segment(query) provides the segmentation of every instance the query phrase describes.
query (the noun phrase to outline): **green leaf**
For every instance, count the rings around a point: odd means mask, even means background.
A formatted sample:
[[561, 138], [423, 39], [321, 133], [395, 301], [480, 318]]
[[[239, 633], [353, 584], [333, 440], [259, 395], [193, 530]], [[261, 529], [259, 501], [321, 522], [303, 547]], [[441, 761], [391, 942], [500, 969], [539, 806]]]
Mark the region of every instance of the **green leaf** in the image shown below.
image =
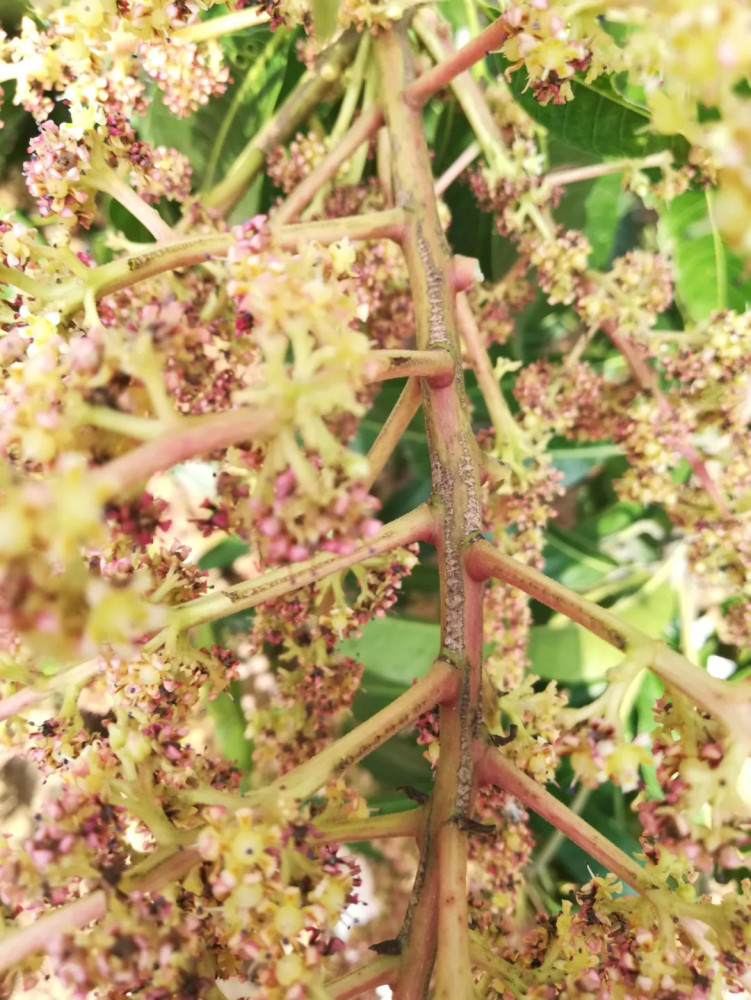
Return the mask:
[[597, 179], [587, 194], [585, 202], [586, 214], [586, 223], [583, 230], [589, 241], [592, 248], [590, 259], [591, 266], [597, 269], [604, 269], [611, 260], [618, 224], [630, 201], [630, 197], [622, 191], [621, 178], [620, 174], [609, 174]]
[[394, 737], [362, 760], [361, 765], [367, 770], [381, 783], [385, 790], [393, 790], [399, 785], [407, 785], [426, 792], [431, 791], [431, 768], [424, 756], [424, 748], [417, 744], [414, 733]]
[[238, 682], [233, 682], [229, 692], [221, 692], [214, 700], [207, 703], [208, 713], [215, 723], [215, 737], [221, 753], [226, 760], [236, 763], [244, 773], [251, 771], [253, 743], [245, 737], [246, 721], [240, 702], [242, 692]]
[[[623, 659], [623, 653], [581, 627], [571, 623], [563, 615], [556, 615], [547, 625], [532, 627], [528, 650], [533, 672], [545, 679], [569, 684], [584, 681], [603, 680], [608, 670]], [[652, 638], [659, 638], [674, 616], [675, 594], [668, 581], [655, 588], [645, 587], [636, 593], [615, 603], [609, 610], [626, 623], [636, 626]]]
[[320, 44], [326, 43], [332, 36], [336, 27], [339, 4], [339, 0], [312, 0], [314, 30], [316, 41]]
[[237, 536], [232, 536], [221, 541], [201, 557], [198, 562], [199, 569], [204, 570], [215, 568], [223, 569], [233, 564], [235, 560], [249, 551], [249, 545]]
[[112, 197], [109, 202], [108, 213], [110, 223], [113, 228], [123, 234], [125, 238], [135, 243], [152, 243], [154, 238], [150, 231], [123, 206]]
[[342, 640], [336, 648], [345, 655], [351, 656], [361, 661], [372, 677], [401, 684], [403, 691], [409, 686], [413, 679], [425, 676], [440, 650], [440, 628], [438, 624], [393, 617], [388, 617], [381, 619], [373, 619], [363, 628], [361, 637]]
[[[682, 136], [664, 136], [649, 132], [650, 115], [645, 109], [629, 103], [614, 90], [608, 77], [601, 77], [589, 85], [576, 76], [571, 82], [574, 99], [560, 105], [550, 103], [543, 105], [537, 101], [531, 88], [527, 89], [528, 77], [523, 69], [511, 75], [511, 90], [516, 100], [538, 124], [542, 125], [551, 135], [582, 151], [602, 156], [639, 158], [669, 148], [679, 162], [685, 161], [690, 147]], [[511, 64], [499, 54], [494, 54], [500, 73], [504, 72]]]
[[664, 236], [670, 245], [674, 266], [676, 298], [685, 322], [693, 323], [705, 318], [714, 310], [728, 307], [740, 312], [744, 311], [751, 298], [751, 281], [746, 274], [744, 261], [726, 248], [720, 235], [713, 229], [706, 192], [687, 191], [667, 204], [661, 211], [661, 225]]
[[554, 525], [550, 525], [546, 533], [545, 558], [545, 572], [564, 585], [576, 590], [584, 590], [593, 586], [611, 572], [617, 564], [616, 560], [602, 554], [595, 545], [585, 536], [573, 531], [563, 532]]

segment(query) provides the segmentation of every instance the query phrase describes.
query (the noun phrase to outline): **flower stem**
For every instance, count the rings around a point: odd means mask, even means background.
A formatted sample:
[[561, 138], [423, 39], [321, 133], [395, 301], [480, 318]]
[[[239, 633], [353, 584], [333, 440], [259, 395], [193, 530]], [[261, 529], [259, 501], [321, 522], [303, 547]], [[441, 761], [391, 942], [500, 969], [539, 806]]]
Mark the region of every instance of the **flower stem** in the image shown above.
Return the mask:
[[40, 279], [36, 279], [19, 269], [13, 268], [0, 264], [0, 285], [7, 285], [36, 298], [45, 297], [43, 292], [51, 290], [49, 286], [43, 285]]
[[147, 441], [154, 440], [164, 433], [164, 426], [161, 420], [120, 411], [103, 406], [95, 406], [83, 404], [80, 411], [76, 411], [76, 416], [80, 424], [99, 428], [139, 440]]
[[42, 289], [37, 293], [38, 297], [51, 299], [64, 316], [70, 316], [82, 307], [86, 294], [91, 293], [96, 299], [172, 269], [197, 264], [213, 257], [225, 255], [235, 239], [232, 233], [215, 233], [186, 239], [155, 244], [137, 254], [122, 257], [91, 270], [84, 284], [72, 282], [67, 290], [61, 286]]
[[[649, 366], [631, 340], [619, 332], [614, 322], [603, 323], [603, 329], [615, 347], [624, 357], [638, 383], [655, 398], [660, 415], [666, 423], [673, 423], [676, 418], [674, 410], [661, 388], [656, 374]], [[690, 440], [678, 440], [674, 446], [677, 452], [685, 459], [711, 499], [726, 517], [730, 513], [725, 499], [721, 494], [717, 485], [710, 474], [704, 460]]]
[[453, 81], [477, 62], [485, 58], [490, 51], [500, 48], [508, 33], [508, 29], [501, 18], [497, 19], [464, 46], [455, 51], [447, 51], [440, 39], [428, 26], [421, 10], [415, 19], [415, 28], [422, 42], [437, 62], [436, 66], [424, 73], [410, 85], [405, 94], [407, 100], [416, 108], [422, 108], [434, 94]]
[[74, 688], [86, 682], [96, 674], [99, 668], [99, 660], [90, 660], [62, 671], [52, 678], [39, 688], [27, 687], [13, 693], [0, 701], [0, 721], [10, 718], [39, 703], [59, 691]]
[[379, 107], [374, 106], [361, 114], [352, 126], [339, 142], [291, 193], [273, 215], [273, 220], [276, 225], [288, 224], [296, 219], [322, 188], [337, 172], [343, 163], [365, 142], [378, 130], [382, 121], [382, 113]]
[[640, 160], [626, 158], [553, 171], [544, 176], [545, 182], [552, 186], [563, 186], [620, 172], [631, 167], [643, 169], [668, 165], [671, 161], [671, 155], [666, 150], [650, 155]]
[[[51, 300], [64, 316], [70, 316], [82, 307], [87, 292], [99, 298], [169, 270], [199, 264], [214, 258], [224, 258], [236, 239], [231, 231], [148, 245], [141, 251], [90, 270], [83, 286], [79, 281], [71, 282], [67, 290], [59, 286], [47, 287], [21, 273], [22, 284], [15, 281], [16, 271], [0, 266], [0, 282], [7, 281], [38, 298]], [[404, 214], [400, 208], [370, 213], [359, 216], [297, 224], [288, 226], [271, 225], [272, 243], [284, 249], [294, 249], [302, 244], [314, 241], [324, 244], [334, 243], [346, 237], [352, 240], [389, 238], [399, 242], [403, 228]]]
[[[375, 63], [371, 62], [365, 82], [363, 93], [361, 114], [368, 116], [374, 108], [378, 109], [379, 105], [377, 89], [378, 85], [378, 78]], [[355, 186], [361, 183], [369, 152], [369, 144], [361, 143], [351, 157], [345, 179], [347, 183]]]
[[369, 356], [365, 372], [368, 381], [374, 382], [407, 376], [424, 378], [438, 385], [445, 384], [453, 379], [455, 371], [454, 359], [448, 351], [440, 348], [425, 351], [395, 350], [375, 350]]
[[345, 843], [402, 837], [418, 837], [422, 829], [424, 817], [422, 807], [395, 813], [372, 816], [361, 819], [354, 819], [341, 822], [315, 824], [313, 839], [329, 842]]
[[365, 482], [367, 488], [371, 487], [385, 466], [402, 436], [420, 407], [422, 391], [419, 379], [413, 377], [408, 380], [397, 401], [383, 425], [368, 454], [370, 472]]
[[[103, 919], [107, 912], [107, 894], [101, 889], [59, 908], [40, 918], [33, 923], [5, 936], [0, 943], [0, 973], [20, 963], [28, 956], [45, 951], [51, 939]], [[159, 853], [160, 861], [152, 866], [146, 876], [130, 881], [136, 869], [132, 869], [121, 881], [118, 888], [125, 892], [137, 890], [145, 892], [156, 891], [166, 884], [184, 876], [201, 858], [193, 848], [176, 849], [170, 848]]]
[[[269, 571], [249, 581], [238, 584], [223, 591], [205, 595], [173, 609], [170, 630], [180, 631], [223, 618], [228, 615], [254, 606], [310, 584], [358, 563], [369, 557], [418, 540], [428, 541], [433, 537], [434, 513], [429, 505], [422, 506], [384, 526], [378, 534], [349, 553], [342, 555], [318, 554], [310, 559]], [[163, 640], [158, 637], [145, 646], [147, 651], [158, 648]]]
[[456, 52], [436, 32], [437, 20], [436, 13], [423, 8], [414, 17], [414, 27], [421, 41], [437, 63], [436, 67], [424, 74], [407, 90], [406, 98], [420, 107], [432, 93], [448, 82], [473, 131], [491, 170], [498, 175], [510, 175], [511, 165], [505, 151], [505, 144], [500, 130], [476, 81], [465, 70], [489, 51], [500, 46], [507, 32], [501, 18], [495, 21], [479, 35]]
[[559, 800], [502, 755], [495, 748], [485, 747], [478, 762], [478, 772], [480, 780], [497, 786], [509, 792], [584, 850], [593, 858], [639, 893], [647, 896], [661, 887], [652, 883], [643, 868]]
[[107, 912], [107, 895], [100, 890], [55, 910], [31, 924], [5, 936], [0, 943], [0, 973], [20, 963], [27, 957], [36, 953], [45, 951], [50, 941], [60, 935], [85, 926], [91, 922], [101, 920]]
[[361, 89], [371, 49], [371, 37], [369, 33], [363, 33], [359, 42], [356, 57], [351, 70], [350, 79], [346, 89], [335, 124], [330, 133], [330, 138], [336, 142], [342, 138], [351, 124]]
[[383, 955], [373, 959], [362, 966], [331, 981], [326, 984], [326, 993], [330, 1000], [349, 1000], [377, 987], [391, 985], [395, 980], [401, 960], [399, 956], [391, 956]]
[[494, 976], [510, 988], [516, 997], [520, 1000], [527, 994], [523, 983], [517, 974], [513, 963], [494, 955], [475, 938], [476, 932], [470, 932], [470, 953], [473, 964]]
[[291, 796], [302, 801], [314, 794], [330, 780], [341, 775], [353, 765], [413, 722], [420, 715], [448, 699], [455, 697], [460, 680], [458, 671], [452, 666], [438, 659], [427, 674], [386, 707], [307, 761], [276, 781], [268, 788], [257, 794], [264, 797], [270, 794]]
[[134, 449], [125, 455], [102, 466], [94, 473], [94, 482], [107, 497], [130, 491], [139, 487], [154, 474], [196, 457], [241, 441], [263, 438], [275, 432], [278, 416], [273, 407], [246, 407], [220, 413], [197, 417], [181, 417], [173, 430]]
[[139, 196], [137, 192], [121, 177], [112, 169], [102, 164], [96, 169], [96, 186], [98, 190], [109, 195], [117, 201], [152, 234], [156, 240], [167, 242], [174, 239], [174, 233], [168, 224], [164, 221], [156, 210]]
[[272, 217], [271, 231], [273, 243], [285, 249], [294, 249], [304, 243], [315, 242], [328, 245], [346, 238], [353, 242], [360, 240], [390, 239], [398, 243], [402, 239], [405, 221], [404, 211], [397, 208], [334, 219], [325, 219], [282, 225], [279, 220], [281, 209]]
[[460, 329], [472, 367], [476, 375], [478, 384], [489, 413], [496, 437], [496, 448], [503, 444], [507, 444], [518, 459], [519, 429], [507, 405], [499, 384], [493, 372], [488, 354], [481, 342], [479, 330], [465, 293], [458, 293], [457, 298], [457, 316]]
[[467, 147], [436, 181], [434, 190], [437, 197], [442, 195], [448, 188], [471, 164], [480, 155], [481, 151], [480, 145], [475, 140]]
[[698, 706], [725, 724], [735, 737], [751, 749], [751, 698], [744, 692], [742, 697], [737, 686], [715, 679], [680, 654], [655, 640], [610, 612], [534, 569], [503, 553], [488, 541], [479, 540], [472, 546], [468, 559], [471, 572], [481, 579], [494, 577], [514, 586], [575, 622], [627, 655], [652, 650], [651, 663], [644, 664], [665, 682], [678, 689]]
[[197, 43], [219, 38], [237, 31], [267, 23], [270, 16], [264, 12], [259, 12], [256, 7], [252, 7], [234, 11], [222, 16], [203, 20], [198, 23], [179, 28], [172, 33], [172, 38], [180, 42]]

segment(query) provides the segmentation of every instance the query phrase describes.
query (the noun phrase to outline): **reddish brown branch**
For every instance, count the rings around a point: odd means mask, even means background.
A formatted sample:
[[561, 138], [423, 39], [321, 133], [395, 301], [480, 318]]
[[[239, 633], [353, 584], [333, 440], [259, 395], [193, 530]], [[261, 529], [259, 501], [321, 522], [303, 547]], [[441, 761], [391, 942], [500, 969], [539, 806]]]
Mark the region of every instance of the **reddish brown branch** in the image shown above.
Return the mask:
[[490, 52], [499, 49], [508, 34], [508, 30], [503, 20], [499, 18], [463, 47], [447, 56], [444, 60], [422, 75], [405, 90], [405, 100], [416, 109], [422, 108], [429, 99], [457, 76], [485, 57]]
[[493, 748], [487, 747], [479, 749], [478, 776], [481, 781], [493, 784], [509, 792], [564, 834], [624, 882], [639, 892], [647, 894], [658, 887], [651, 884], [643, 868], [575, 813]]

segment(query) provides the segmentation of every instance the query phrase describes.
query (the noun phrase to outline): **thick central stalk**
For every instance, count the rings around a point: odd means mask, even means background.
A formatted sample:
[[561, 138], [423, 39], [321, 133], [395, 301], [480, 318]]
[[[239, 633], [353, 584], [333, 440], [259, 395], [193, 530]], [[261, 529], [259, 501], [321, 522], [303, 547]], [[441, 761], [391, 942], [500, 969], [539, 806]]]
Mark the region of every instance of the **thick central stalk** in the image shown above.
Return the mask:
[[384, 112], [389, 134], [395, 203], [407, 216], [402, 244], [408, 268], [415, 312], [417, 348], [448, 351], [455, 361], [454, 379], [441, 387], [422, 382], [424, 412], [431, 459], [433, 503], [437, 516], [436, 542], [440, 561], [442, 609], [442, 657], [462, 672], [458, 697], [440, 708], [440, 757], [424, 845], [422, 876], [410, 911], [411, 927], [407, 942], [408, 952], [395, 994], [402, 1000], [414, 1000], [425, 995], [436, 960], [435, 998], [458, 1000], [472, 996], [472, 982], [467, 931], [466, 836], [462, 821], [471, 811], [474, 776], [471, 746], [480, 720], [480, 683], [482, 640], [482, 589], [466, 570], [465, 557], [468, 545], [481, 529], [481, 511], [475, 441], [471, 428], [462, 373], [450, 253], [441, 227], [421, 112], [403, 96], [414, 78], [414, 64], [405, 24], [399, 24], [377, 40], [377, 55], [381, 75]]

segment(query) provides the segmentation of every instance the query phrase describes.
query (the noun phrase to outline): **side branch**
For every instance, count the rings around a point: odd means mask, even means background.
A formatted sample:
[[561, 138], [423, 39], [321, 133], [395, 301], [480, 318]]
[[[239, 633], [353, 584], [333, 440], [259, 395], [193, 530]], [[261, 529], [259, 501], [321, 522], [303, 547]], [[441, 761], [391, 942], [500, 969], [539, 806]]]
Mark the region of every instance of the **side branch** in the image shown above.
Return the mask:
[[371, 487], [385, 466], [399, 441], [420, 407], [422, 392], [419, 380], [413, 377], [408, 380], [397, 401], [382, 427], [368, 454], [370, 472], [366, 482], [367, 489]]
[[[231, 587], [224, 591], [206, 595], [174, 608], [168, 631], [177, 632], [220, 619], [226, 615], [252, 607], [318, 581], [328, 575], [341, 571], [368, 558], [414, 541], [432, 541], [434, 529], [434, 514], [430, 506], [422, 505], [410, 513], [384, 526], [378, 534], [349, 553], [342, 555], [321, 554], [304, 561], [269, 571], [251, 580]], [[161, 634], [147, 644], [146, 651], [153, 651], [161, 645], [165, 637]]]
[[485, 747], [481, 752], [478, 762], [478, 777], [480, 781], [495, 785], [507, 791], [559, 830], [596, 860], [640, 894], [648, 895], [659, 888], [650, 881], [646, 872], [635, 860], [627, 855], [539, 784], [499, 753], [495, 748]]
[[[106, 916], [108, 905], [108, 894], [100, 889], [91, 894], [59, 908], [40, 918], [32, 924], [6, 935], [0, 943], [0, 973], [8, 970], [30, 955], [46, 950], [51, 938], [82, 928], [95, 921], [100, 921]], [[201, 858], [192, 847], [176, 852], [172, 851], [143, 878], [126, 887], [121, 885], [123, 891], [156, 891], [165, 885], [186, 875]]]
[[[475, 56], [468, 65], [480, 58], [493, 46], [483, 41], [481, 45], [483, 51], [477, 54], [477, 45], [486, 35], [496, 40], [495, 47], [500, 47], [505, 36], [505, 27], [500, 19], [460, 50], [453, 51], [450, 44], [441, 37], [437, 29], [439, 23], [436, 11], [422, 8], [414, 18], [414, 27], [420, 39], [438, 65], [416, 81], [415, 88], [431, 73], [436, 73], [436, 79], [440, 79], [448, 73], [447, 79], [458, 102], [461, 107], [489, 165], [493, 171], [502, 175], [508, 175], [512, 169], [505, 150], [505, 145], [501, 131], [478, 84], [468, 72], [462, 72], [467, 68], [466, 59], [461, 58], [466, 49]], [[411, 95], [411, 88], [406, 94]]]
[[[352, 766], [413, 722], [418, 716], [455, 697], [460, 681], [459, 672], [452, 666], [438, 659], [426, 675], [386, 707], [310, 759], [276, 781], [268, 788], [257, 794], [261, 798], [269, 794], [288, 795], [301, 800], [313, 795], [331, 779], [338, 777]], [[391, 816], [384, 819], [393, 821]]]
[[[53, 300], [64, 316], [70, 316], [83, 306], [87, 293], [97, 299], [167, 271], [224, 258], [236, 239], [234, 233], [230, 231], [147, 245], [138, 253], [122, 257], [86, 272], [83, 283], [75, 282], [66, 287], [56, 286], [47, 288], [24, 273], [0, 266], [0, 282], [6, 282], [37, 298]], [[315, 241], [327, 245], [345, 238], [352, 240], [383, 239], [401, 240], [405, 215], [399, 208], [349, 217], [283, 226], [275, 218], [271, 225], [272, 244], [283, 249], [293, 250], [303, 244]]]
[[414, 376], [425, 379], [437, 386], [445, 385], [451, 382], [455, 373], [455, 361], [449, 352], [441, 348], [423, 351], [395, 350], [372, 351], [365, 371], [368, 381], [374, 382], [407, 376]]
[[348, 843], [405, 837], [416, 838], [420, 836], [424, 820], [424, 809], [419, 807], [400, 812], [373, 816], [333, 823], [320, 823], [314, 827], [311, 839], [328, 843]]
[[[102, 499], [135, 489], [155, 474], [188, 460], [242, 441], [255, 441], [264, 439], [278, 430], [279, 408], [268, 403], [197, 417], [179, 417], [158, 436], [159, 420], [139, 425], [140, 430], [148, 429], [151, 440], [101, 467], [94, 473], [93, 481]], [[436, 384], [442, 384], [453, 376], [454, 363], [450, 355], [442, 350], [416, 351], [396, 351], [373, 351], [367, 362], [365, 380], [374, 382], [406, 376], [418, 376]], [[102, 414], [97, 414], [97, 422], [101, 426], [108, 411], [104, 410]]]
[[624, 622], [611, 612], [579, 595], [534, 569], [503, 553], [491, 543], [483, 540], [472, 545], [468, 558], [468, 564], [473, 574], [479, 579], [495, 578], [512, 585], [549, 607], [561, 613], [627, 655], [638, 650], [653, 649], [653, 658], [649, 668], [665, 682], [679, 690], [698, 706], [724, 723], [733, 735], [751, 750], [751, 701], [746, 689], [713, 678], [683, 656], [651, 638], [633, 626]]
[[278, 415], [273, 407], [243, 407], [235, 410], [198, 417], [179, 417], [173, 429], [100, 467], [93, 476], [95, 486], [99, 487], [100, 495], [107, 497], [135, 489], [156, 473], [163, 471], [190, 459], [239, 442], [262, 439], [274, 433], [277, 427]]
[[332, 1000], [349, 1000], [359, 996], [366, 991], [380, 986], [393, 984], [396, 978], [401, 960], [399, 956], [379, 956], [364, 965], [326, 984], [326, 996]]
[[424, 73], [405, 90], [405, 98], [415, 108], [422, 108], [433, 95], [447, 85], [457, 76], [485, 57], [489, 52], [499, 49], [508, 33], [505, 23], [499, 18], [486, 28], [472, 40], [458, 50], [450, 53], [432, 69]]
[[374, 135], [382, 124], [383, 118], [380, 108], [376, 106], [363, 112], [340, 141], [291, 193], [275, 213], [274, 218], [279, 225], [290, 223], [300, 215], [321, 189], [337, 172], [343, 163], [353, 155], [360, 146]]
[[487, 352], [481, 341], [479, 330], [466, 294], [462, 292], [457, 295], [457, 316], [459, 328], [466, 347], [469, 360], [476, 375], [478, 384], [489, 413], [495, 434], [497, 448], [502, 443], [508, 444], [516, 453], [519, 433], [519, 429], [509, 409], [495, 375]]

